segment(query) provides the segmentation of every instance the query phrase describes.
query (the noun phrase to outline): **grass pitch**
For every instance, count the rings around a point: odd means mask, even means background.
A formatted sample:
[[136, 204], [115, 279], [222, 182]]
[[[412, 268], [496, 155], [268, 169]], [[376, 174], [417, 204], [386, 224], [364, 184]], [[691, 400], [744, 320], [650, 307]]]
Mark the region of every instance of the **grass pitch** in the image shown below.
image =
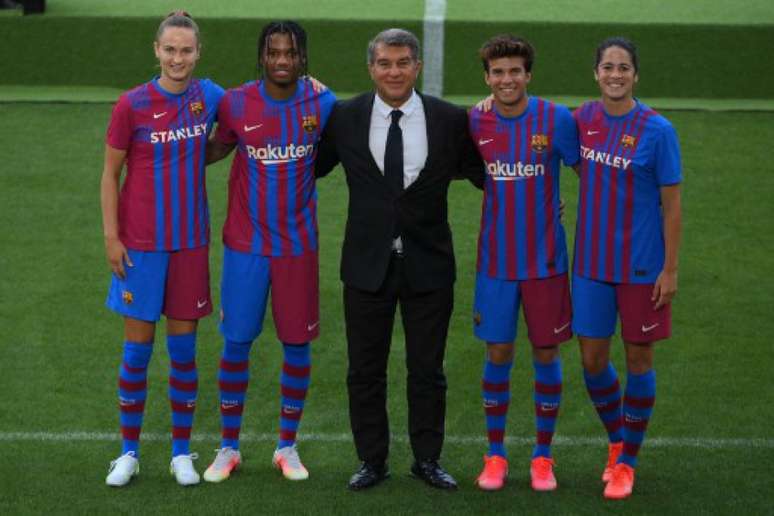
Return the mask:
[[[563, 347], [565, 387], [555, 449], [559, 490], [551, 494], [532, 493], [528, 486], [528, 463], [533, 425], [529, 353], [520, 336], [512, 384], [513, 397], [509, 420], [511, 480], [502, 493], [483, 493], [472, 487], [485, 449], [479, 387], [483, 345], [472, 338], [470, 317], [480, 194], [466, 183], [452, 185], [449, 209], [458, 257], [458, 280], [446, 362], [449, 383], [447, 433], [443, 462], [461, 483], [457, 494], [434, 491], [407, 476], [411, 453], [406, 442], [405, 379], [402, 332], [396, 327], [390, 366], [390, 411], [394, 440], [391, 457], [393, 479], [367, 493], [349, 493], [344, 485], [358, 463], [349, 436], [345, 383], [346, 360], [338, 264], [346, 207], [346, 189], [341, 172], [319, 182], [320, 202], [322, 337], [313, 344], [312, 386], [300, 433], [300, 451], [312, 474], [308, 482], [290, 484], [269, 467], [277, 424], [280, 353], [270, 318], [254, 349], [245, 419], [244, 469], [225, 484], [182, 489], [169, 476], [169, 413], [166, 397], [167, 358], [161, 330], [149, 374], [149, 398], [143, 432], [157, 439], [142, 444], [142, 473], [133, 486], [117, 490], [103, 485], [108, 464], [119, 452], [115, 391], [122, 336], [120, 319], [102, 306], [109, 278], [102, 247], [98, 186], [109, 105], [0, 105], [3, 160], [0, 170], [0, 319], [2, 355], [0, 371], [0, 514], [66, 513], [374, 513], [578, 513], [770, 513], [771, 505], [770, 461], [774, 460], [774, 441], [769, 341], [772, 333], [774, 230], [774, 176], [768, 171], [766, 142], [774, 141], [774, 114], [667, 113], [681, 136], [685, 173], [683, 196], [685, 230], [681, 256], [680, 289], [674, 308], [674, 337], [657, 348], [658, 400], [640, 462], [634, 496], [624, 503], [605, 503], [599, 478], [605, 455], [603, 432], [584, 391], [575, 343]], [[221, 344], [213, 316], [201, 322], [199, 337], [200, 399], [194, 430], [201, 472], [211, 460], [218, 445], [216, 370]], [[222, 250], [219, 234], [224, 218], [228, 162], [207, 170], [213, 229], [212, 268], [214, 301], [217, 305]], [[567, 205], [566, 226], [572, 238], [577, 189], [575, 176], [567, 170], [561, 182]], [[614, 362], [623, 371], [621, 346], [615, 346]]]

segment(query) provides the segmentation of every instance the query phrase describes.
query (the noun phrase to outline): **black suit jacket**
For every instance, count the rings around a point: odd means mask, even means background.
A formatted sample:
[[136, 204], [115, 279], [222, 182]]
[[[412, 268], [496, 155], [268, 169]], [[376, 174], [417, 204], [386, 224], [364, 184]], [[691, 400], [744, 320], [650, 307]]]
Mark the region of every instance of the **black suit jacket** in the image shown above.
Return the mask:
[[[375, 94], [371, 92], [337, 103], [323, 133], [316, 162], [316, 174], [319, 178], [330, 172], [339, 162], [343, 165], [349, 190], [348, 218], [342, 252], [341, 279], [348, 286], [372, 292], [379, 290], [386, 275], [392, 251], [394, 228], [398, 225], [403, 244], [405, 273], [412, 290], [419, 292], [435, 290], [451, 285], [455, 279], [455, 264], [451, 233], [447, 218], [447, 193], [450, 181], [456, 178], [467, 178], [481, 189], [485, 178], [483, 163], [469, 135], [466, 111], [461, 108], [431, 96], [420, 95], [425, 113], [428, 144], [427, 160], [416, 181], [401, 192], [390, 185], [376, 164], [369, 147], [370, 120]], [[412, 143], [404, 140], [404, 146]]]

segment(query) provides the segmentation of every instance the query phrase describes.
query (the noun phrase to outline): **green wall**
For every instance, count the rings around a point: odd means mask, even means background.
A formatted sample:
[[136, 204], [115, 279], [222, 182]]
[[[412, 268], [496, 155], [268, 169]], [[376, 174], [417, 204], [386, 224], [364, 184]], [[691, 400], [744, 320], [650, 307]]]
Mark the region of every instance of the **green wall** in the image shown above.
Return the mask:
[[[524, 23], [447, 21], [445, 39], [445, 94], [456, 95], [484, 93], [482, 70], [476, 54], [478, 47], [489, 36], [502, 32], [515, 32], [530, 39], [538, 50], [531, 91], [541, 94], [594, 95], [596, 90], [591, 73], [594, 48], [604, 37], [620, 34], [631, 38], [638, 44], [641, 54], [641, 74], [638, 94], [647, 97], [722, 98], [774, 98], [774, 26], [634, 24], [627, 25], [535, 22]], [[15, 17], [0, 17], [0, 31], [3, 41], [0, 51], [0, 84], [57, 85], [88, 85], [126, 88], [144, 81], [155, 74], [156, 64], [151, 45], [158, 21], [155, 17]], [[302, 22], [309, 33], [311, 72], [336, 90], [353, 92], [371, 88], [365, 67], [365, 49], [369, 38], [387, 26], [402, 26], [421, 35], [421, 21], [354, 21], [314, 19]], [[255, 77], [256, 37], [265, 19], [201, 18], [200, 23], [204, 43], [203, 57], [197, 70], [198, 76], [209, 76], [225, 86], [233, 86]]]

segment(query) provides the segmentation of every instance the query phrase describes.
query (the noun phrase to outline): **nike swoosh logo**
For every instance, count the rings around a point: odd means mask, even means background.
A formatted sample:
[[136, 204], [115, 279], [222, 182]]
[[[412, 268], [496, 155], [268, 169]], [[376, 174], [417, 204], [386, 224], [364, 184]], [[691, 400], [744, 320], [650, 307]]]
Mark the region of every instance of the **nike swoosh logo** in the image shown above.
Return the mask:
[[478, 143], [479, 143], [480, 146], [482, 146], [489, 143], [493, 141], [493, 139], [480, 139]]
[[227, 410], [235, 407], [239, 405], [237, 404], [226, 404], [224, 403], [220, 405], [222, 409]]
[[570, 322], [565, 323], [565, 324], [558, 328], [554, 328], [554, 333], [557, 334], [561, 333], [564, 330], [570, 325]]
[[642, 325], [641, 331], [643, 332], [641, 333], [645, 333], [649, 332], [658, 326], [659, 326], [659, 323], [655, 323], [654, 325], [648, 326]]
[[587, 130], [587, 136], [591, 136], [595, 135], [599, 133], [599, 131], [595, 131]]
[[263, 124], [259, 124], [251, 126], [245, 125], [244, 126], [244, 130], [245, 132], [249, 132], [259, 128], [262, 127]]
[[158, 119], [162, 117], [167, 114], [167, 112], [164, 112], [160, 113], [153, 113], [153, 115], [154, 119]]
[[207, 300], [201, 301], [197, 300], [197, 308], [202, 308], [207, 304]]
[[313, 324], [309, 325], [307, 325], [307, 330], [310, 331], [314, 330], [319, 324], [319, 321], [318, 321]]

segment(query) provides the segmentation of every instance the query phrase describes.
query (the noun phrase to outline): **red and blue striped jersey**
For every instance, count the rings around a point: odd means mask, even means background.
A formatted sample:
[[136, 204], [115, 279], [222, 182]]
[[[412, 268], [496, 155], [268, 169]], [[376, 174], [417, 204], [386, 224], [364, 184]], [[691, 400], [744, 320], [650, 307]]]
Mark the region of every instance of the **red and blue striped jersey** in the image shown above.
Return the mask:
[[209, 243], [209, 216], [205, 180], [205, 148], [208, 136], [214, 124], [223, 89], [208, 79], [193, 79], [185, 92], [178, 94], [166, 93], [155, 79], [123, 94], [114, 106], [105, 142], [115, 149], [125, 150], [127, 171], [119, 199], [119, 237], [124, 245], [132, 249], [148, 251], [170, 251], [200, 247]]
[[329, 117], [336, 99], [331, 91], [316, 92], [309, 81], [300, 79], [295, 94], [287, 100], [278, 101], [269, 97], [262, 82], [251, 82], [227, 91], [219, 109], [219, 123], [216, 136], [220, 142], [238, 146], [230, 172], [228, 212], [223, 232], [224, 243], [234, 250], [265, 256], [295, 256], [318, 249], [316, 205], [317, 201], [314, 174], [314, 162], [321, 133]]
[[654, 283], [663, 267], [665, 256], [660, 191], [660, 187], [680, 183], [682, 179], [680, 151], [677, 136], [670, 122], [647, 106], [637, 101], [635, 108], [623, 116], [606, 115], [601, 101], [587, 102], [575, 111], [574, 116], [578, 124], [581, 157], [578, 214], [575, 241], [574, 272], [582, 277], [614, 283]]
[[567, 251], [564, 229], [559, 218], [559, 190], [560, 160], [569, 167], [578, 162], [578, 138], [576, 125], [569, 110], [565, 107], [536, 97], [529, 97], [527, 109], [519, 117], [502, 117], [494, 108], [489, 112], [473, 109], [470, 115], [470, 131], [487, 168], [482, 208], [481, 225], [478, 246], [478, 271], [494, 278], [510, 280], [536, 279], [550, 277], [567, 271]]

